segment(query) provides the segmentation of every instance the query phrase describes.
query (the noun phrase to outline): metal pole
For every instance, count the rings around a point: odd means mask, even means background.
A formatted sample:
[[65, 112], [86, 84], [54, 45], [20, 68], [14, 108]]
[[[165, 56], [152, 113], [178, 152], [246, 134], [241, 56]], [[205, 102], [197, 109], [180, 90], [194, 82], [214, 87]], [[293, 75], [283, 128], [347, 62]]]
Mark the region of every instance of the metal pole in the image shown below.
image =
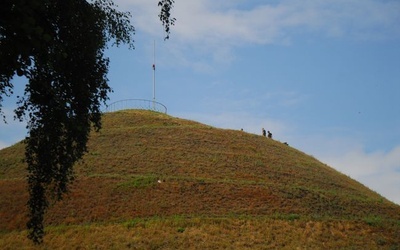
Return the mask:
[[155, 109], [156, 92], [155, 77], [155, 41], [154, 39], [153, 54], [153, 109]]

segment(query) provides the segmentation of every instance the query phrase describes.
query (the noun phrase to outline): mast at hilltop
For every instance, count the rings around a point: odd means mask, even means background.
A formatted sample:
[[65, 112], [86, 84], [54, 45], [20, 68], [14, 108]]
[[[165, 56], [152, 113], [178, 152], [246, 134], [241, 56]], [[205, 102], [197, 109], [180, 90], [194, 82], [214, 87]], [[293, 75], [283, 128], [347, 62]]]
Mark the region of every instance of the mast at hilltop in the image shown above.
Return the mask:
[[153, 48], [153, 66], [152, 64], [153, 72], [153, 107], [154, 109], [156, 98], [156, 93], [155, 76], [155, 66], [156, 68], [155, 63], [155, 41], [154, 39]]
[[144, 99], [127, 99], [116, 101], [106, 106], [105, 112], [114, 112], [119, 110], [134, 109], [142, 109], [155, 111], [160, 112], [167, 113], [167, 107], [163, 104], [159, 102], [156, 101], [156, 78], [155, 74], [156, 66], [156, 56], [155, 47], [156, 49], [155, 39], [153, 42], [153, 62], [152, 66], [153, 76], [153, 96], [152, 101], [150, 98]]

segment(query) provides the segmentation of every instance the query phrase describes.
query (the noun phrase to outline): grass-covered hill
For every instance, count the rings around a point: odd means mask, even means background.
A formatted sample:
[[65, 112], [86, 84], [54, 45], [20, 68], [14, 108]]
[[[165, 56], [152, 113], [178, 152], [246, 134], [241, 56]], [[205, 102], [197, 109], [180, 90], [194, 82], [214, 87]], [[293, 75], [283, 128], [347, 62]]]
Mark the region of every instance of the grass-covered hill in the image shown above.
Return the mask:
[[242, 131], [221, 129], [151, 111], [126, 110], [103, 115], [103, 129], [97, 133], [93, 132], [89, 142], [89, 151], [82, 161], [75, 167], [76, 179], [71, 186], [70, 192], [63, 201], [53, 204], [45, 217], [47, 232], [42, 246], [36, 247], [27, 239], [25, 230], [27, 193], [25, 181], [24, 145], [20, 143], [0, 151], [0, 249], [36, 248], [41, 249], [189, 249], [272, 249], [276, 248], [301, 249], [400, 249], [400, 207], [355, 181], [314, 158], [280, 142]]

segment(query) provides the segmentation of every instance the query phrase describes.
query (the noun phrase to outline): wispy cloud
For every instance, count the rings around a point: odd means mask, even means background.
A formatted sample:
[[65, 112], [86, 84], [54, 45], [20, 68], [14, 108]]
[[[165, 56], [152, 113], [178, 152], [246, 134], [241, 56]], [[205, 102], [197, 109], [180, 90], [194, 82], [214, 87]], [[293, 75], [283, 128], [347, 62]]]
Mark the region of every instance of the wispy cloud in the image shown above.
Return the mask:
[[[367, 40], [398, 39], [400, 35], [400, 29], [398, 25], [400, 21], [400, 1], [358, 0], [307, 0], [303, 1], [291, 0], [283, 0], [273, 4], [245, 2], [241, 1], [227, 2], [207, 0], [192, 0], [190, 1], [177, 1], [173, 10], [173, 16], [177, 18], [176, 25], [172, 28], [172, 32], [169, 56], [176, 56], [184, 64], [203, 70], [207, 67], [199, 59], [208, 55], [212, 58], [214, 63], [226, 63], [235, 58], [233, 51], [235, 47], [252, 44], [266, 45], [271, 44], [291, 44], [298, 35], [305, 36], [314, 36], [330, 38], [342, 38], [356, 40]], [[143, 32], [154, 37], [160, 37], [164, 36], [158, 17], [158, 8], [155, 1], [141, 0], [134, 1], [124, 0], [117, 0], [122, 9], [129, 10], [133, 13], [133, 21], [139, 33]], [[197, 61], [196, 65], [188, 63], [190, 59], [184, 59], [188, 51], [196, 52], [194, 56], [191, 52], [192, 61]], [[193, 59], [196, 54], [200, 55]]]
[[2, 149], [9, 146], [8, 143], [7, 143], [0, 141], [0, 149]]
[[[196, 43], [207, 44], [239, 45], [243, 43], [255, 43], [264, 44], [284, 42], [297, 34], [317, 32], [329, 36], [349, 36], [355, 38], [367, 38], [371, 39], [382, 38], [390, 38], [394, 35], [400, 35], [400, 30], [398, 26], [400, 6], [399, 1], [355, 0], [308, 0], [304, 1], [286, 0], [274, 5], [268, 4], [262, 4], [256, 5], [249, 9], [238, 8], [236, 4], [219, 4], [209, 0], [197, 0], [192, 1], [184, 1], [176, 3], [174, 14], [177, 18], [176, 26], [173, 28], [174, 34], [183, 40]], [[146, 23], [137, 23], [145, 27]]]
[[299, 148], [307, 153], [311, 154], [328, 165], [358, 181], [392, 201], [400, 205], [400, 187], [399, 183], [400, 177], [400, 145], [394, 147], [386, 152], [377, 150], [373, 151], [366, 151], [361, 139], [354, 136], [341, 137], [336, 134], [327, 134], [325, 135], [316, 135], [298, 136], [294, 135], [290, 140]]
[[366, 152], [360, 147], [349, 150], [347, 153], [339, 155], [332, 154], [323, 156], [325, 161], [340, 171], [365, 184], [372, 189], [400, 205], [400, 187], [399, 183], [400, 177], [400, 145], [387, 152], [378, 151], [370, 152]]

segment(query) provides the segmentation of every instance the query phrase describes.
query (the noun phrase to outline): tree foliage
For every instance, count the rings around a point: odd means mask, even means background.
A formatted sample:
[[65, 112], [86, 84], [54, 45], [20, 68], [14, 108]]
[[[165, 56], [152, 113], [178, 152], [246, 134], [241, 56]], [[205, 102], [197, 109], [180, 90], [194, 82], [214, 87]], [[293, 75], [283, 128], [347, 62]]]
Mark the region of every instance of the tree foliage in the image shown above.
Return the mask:
[[[21, 120], [27, 117], [29, 134], [25, 139], [26, 149], [25, 156], [28, 167], [29, 200], [27, 205], [29, 209], [29, 219], [27, 225], [30, 239], [37, 243], [41, 243], [44, 235], [44, 227], [43, 223], [45, 212], [51, 202], [60, 200], [68, 190], [68, 184], [74, 179], [73, 168], [74, 163], [81, 158], [87, 150], [86, 144], [92, 126], [97, 130], [101, 128], [101, 104], [107, 100], [107, 95], [111, 90], [108, 84], [107, 76], [109, 60], [103, 53], [111, 40], [117, 45], [125, 43], [133, 48], [134, 27], [130, 24], [130, 13], [118, 11], [112, 0], [97, 0], [89, 2], [85, 0], [65, 0], [61, 1], [43, 0], [1, 0], [0, 5], [0, 115], [2, 97], [11, 95], [13, 87], [12, 80], [15, 75], [27, 77], [28, 82], [25, 88], [24, 96], [19, 99], [15, 113], [17, 118]], [[174, 1], [160, 1], [161, 12], [159, 16], [169, 37], [169, 27], [173, 24], [170, 13]]]
[[175, 23], [176, 19], [171, 17], [171, 12], [174, 2], [174, 0], [161, 0], [160, 2], [159, 0], [158, 6], [161, 7], [161, 11], [160, 12], [159, 17], [165, 29], [166, 35], [165, 39], [168, 39], [170, 34], [170, 26], [173, 26]]

